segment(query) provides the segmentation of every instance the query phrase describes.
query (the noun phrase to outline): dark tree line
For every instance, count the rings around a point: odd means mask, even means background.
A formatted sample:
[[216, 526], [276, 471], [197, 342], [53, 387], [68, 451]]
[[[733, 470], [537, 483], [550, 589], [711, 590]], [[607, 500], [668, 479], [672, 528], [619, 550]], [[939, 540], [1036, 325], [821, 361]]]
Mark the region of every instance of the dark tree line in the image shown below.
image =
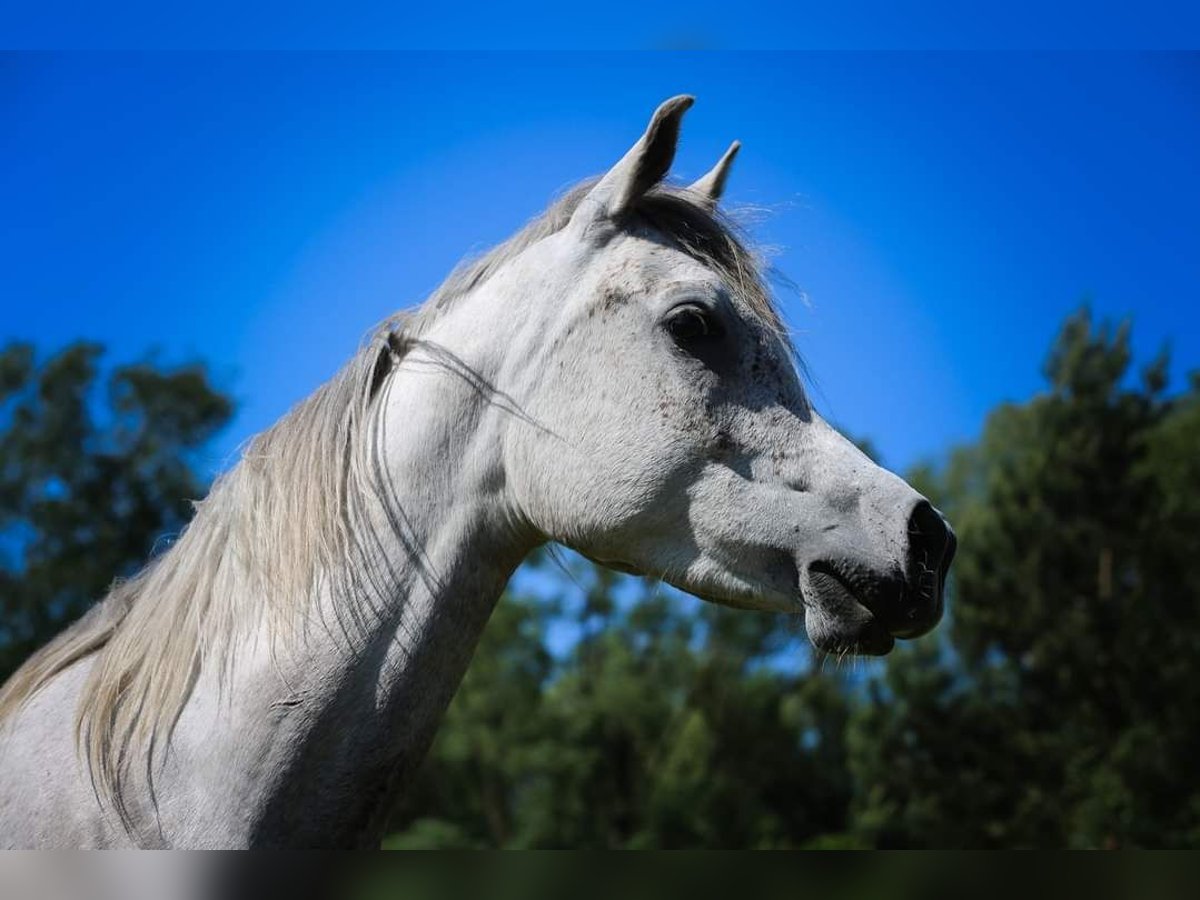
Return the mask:
[[165, 371], [147, 362], [100, 371], [101, 346], [77, 343], [39, 361], [32, 346], [17, 342], [0, 350], [0, 682], [29, 654], [105, 594], [114, 578], [132, 574], [190, 518], [191, 502], [202, 497], [207, 487], [198, 470], [196, 454], [231, 417], [233, 402], [214, 388], [203, 368], [194, 365]]
[[[948, 619], [937, 632], [874, 663], [812, 659], [797, 620], [710, 607], [649, 583], [543, 553], [520, 591], [501, 600], [414, 792], [396, 809], [389, 846], [752, 847], [1188, 847], [1200, 844], [1200, 661], [1200, 374], [1169, 392], [1166, 355], [1135, 368], [1127, 327], [1094, 322], [1086, 310], [1068, 319], [1047, 358], [1045, 390], [1026, 402], [1005, 404], [990, 414], [980, 439], [908, 474], [949, 514], [961, 537]], [[163, 372], [147, 365], [114, 369], [98, 397], [96, 348], [81, 344], [39, 364], [27, 346], [9, 347], [0, 361], [0, 673], [88, 605], [113, 577], [139, 565], [161, 534], [177, 529], [201, 490], [194, 455], [229, 416], [231, 405], [196, 368]]]

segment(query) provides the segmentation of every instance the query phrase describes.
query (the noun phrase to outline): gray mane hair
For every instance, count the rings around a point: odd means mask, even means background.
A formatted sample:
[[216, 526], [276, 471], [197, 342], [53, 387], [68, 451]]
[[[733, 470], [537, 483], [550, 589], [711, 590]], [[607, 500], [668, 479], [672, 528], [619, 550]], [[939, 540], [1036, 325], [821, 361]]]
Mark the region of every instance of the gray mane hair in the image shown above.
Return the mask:
[[[156, 749], [165, 746], [202, 670], [215, 665], [224, 685], [235, 661], [234, 642], [250, 633], [250, 626], [265, 622], [272, 639], [299, 637], [308, 625], [314, 597], [323, 589], [331, 592], [341, 627], [351, 641], [368, 618], [384, 614], [388, 562], [379, 551], [379, 521], [402, 535], [404, 518], [392, 505], [378, 454], [378, 418], [373, 401], [380, 385], [405, 350], [433, 320], [533, 244], [563, 229], [594, 181], [573, 188], [511, 238], [480, 257], [460, 265], [418, 310], [386, 320], [333, 378], [247, 445], [240, 463], [217, 480], [176, 542], [135, 576], [115, 584], [105, 600], [30, 658], [0, 690], [0, 723], [10, 718], [56, 675], [91, 654], [97, 657], [84, 685], [76, 717], [76, 735], [99, 799], [112, 805], [128, 829], [131, 822], [121, 790], [140, 751], [149, 779]], [[715, 270], [773, 332], [784, 335], [782, 322], [762, 279], [760, 263], [730, 221], [684, 189], [659, 186], [642, 196], [632, 215], [676, 242], [680, 250]], [[237, 603], [246, 596], [262, 597], [260, 604]]]

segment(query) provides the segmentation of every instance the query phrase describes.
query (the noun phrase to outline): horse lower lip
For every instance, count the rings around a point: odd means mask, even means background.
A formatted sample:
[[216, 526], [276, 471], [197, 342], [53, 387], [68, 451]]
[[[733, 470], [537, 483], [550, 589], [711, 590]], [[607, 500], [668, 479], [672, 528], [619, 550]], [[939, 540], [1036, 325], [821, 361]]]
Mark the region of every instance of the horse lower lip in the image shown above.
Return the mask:
[[826, 568], [810, 569], [809, 581], [815, 596], [806, 606], [814, 607], [813, 613], [821, 617], [823, 624], [816, 627], [816, 634], [810, 631], [816, 646], [827, 652], [851, 652], [868, 655], [884, 655], [892, 649], [895, 641], [885, 624], [861, 601], [856, 591], [842, 578]]
[[857, 655], [874, 656], [882, 656], [888, 654], [894, 647], [895, 639], [880, 622], [872, 617], [867, 619], [856, 628], [844, 632], [836, 631], [827, 632], [820, 638], [813, 641], [817, 649], [825, 653], [836, 654], [852, 653]]
[[[867, 613], [892, 639], [909, 640], [921, 637], [931, 631], [941, 619], [941, 604], [935, 604], [930, 607], [902, 602], [903, 590], [895, 591], [896, 586], [883, 583], [874, 587], [855, 586], [852, 580], [844, 576], [833, 564], [824, 563], [810, 569], [810, 579], [823, 586], [826, 592], [837, 591]], [[873, 599], [864, 599], [864, 593]], [[897, 593], [894, 598], [889, 593]]]
[[855, 649], [859, 654], [881, 656], [890, 652], [895, 643], [894, 636], [877, 620], [873, 619], [868, 627], [859, 635]]

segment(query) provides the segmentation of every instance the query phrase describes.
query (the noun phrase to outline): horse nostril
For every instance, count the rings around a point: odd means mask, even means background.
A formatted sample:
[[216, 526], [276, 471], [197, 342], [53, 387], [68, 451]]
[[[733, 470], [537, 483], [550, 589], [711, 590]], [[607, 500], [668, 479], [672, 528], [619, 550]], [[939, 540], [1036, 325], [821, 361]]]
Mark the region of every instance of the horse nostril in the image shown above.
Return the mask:
[[898, 618], [905, 624], [899, 630], [914, 636], [929, 630], [941, 617], [944, 584], [956, 547], [956, 538], [943, 517], [927, 501], [921, 500], [913, 510], [908, 521], [908, 557], [907, 561], [908, 603], [903, 603]]
[[949, 559], [953, 554], [956, 541], [946, 522], [928, 501], [921, 500], [911, 513], [908, 525], [909, 543], [909, 563], [913, 574], [922, 570], [930, 570], [940, 574], [944, 568], [948, 568]]

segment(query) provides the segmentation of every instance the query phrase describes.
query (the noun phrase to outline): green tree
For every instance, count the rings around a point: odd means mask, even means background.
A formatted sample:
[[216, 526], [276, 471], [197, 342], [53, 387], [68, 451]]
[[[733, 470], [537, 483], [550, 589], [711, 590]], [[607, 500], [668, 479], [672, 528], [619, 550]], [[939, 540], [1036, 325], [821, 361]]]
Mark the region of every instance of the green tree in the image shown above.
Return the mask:
[[190, 499], [201, 497], [206, 486], [196, 467], [196, 453], [228, 420], [233, 409], [230, 399], [215, 389], [202, 368], [195, 366], [164, 370], [148, 363], [119, 366], [101, 377], [99, 345], [78, 342], [39, 362], [31, 345], [16, 342], [0, 350], [0, 682], [31, 652], [102, 597], [114, 577], [128, 575], [144, 564], [159, 540], [181, 528], [191, 514]]
[[1046, 361], [1047, 390], [1026, 403], [1004, 405], [990, 415], [980, 443], [955, 453], [941, 473], [927, 468], [919, 473], [960, 530], [960, 552], [955, 568], [950, 640], [895, 655], [852, 728], [857, 828], [876, 842], [904, 846], [1188, 846], [1200, 836], [1200, 782], [1190, 772], [1200, 744], [1200, 687], [1191, 653], [1200, 637], [1200, 588], [1195, 561], [1200, 475], [1200, 384], [1194, 375], [1186, 392], [1168, 397], [1165, 354], [1133, 378], [1128, 325], [1096, 324], [1085, 310], [1068, 319]]

